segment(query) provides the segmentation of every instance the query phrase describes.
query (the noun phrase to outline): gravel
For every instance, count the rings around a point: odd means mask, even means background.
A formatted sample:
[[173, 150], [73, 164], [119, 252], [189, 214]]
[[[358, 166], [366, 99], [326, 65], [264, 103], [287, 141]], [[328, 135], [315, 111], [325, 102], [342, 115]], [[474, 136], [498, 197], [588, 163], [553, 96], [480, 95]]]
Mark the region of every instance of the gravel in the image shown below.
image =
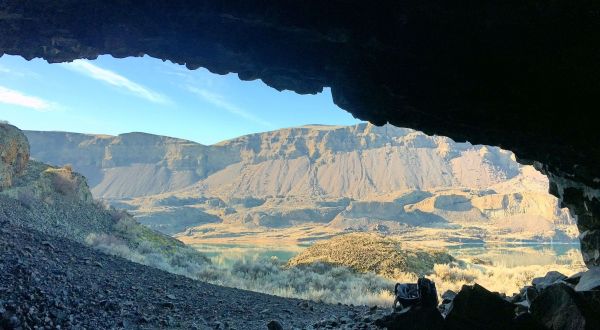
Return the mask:
[[268, 324], [275, 328], [280, 324], [283, 329], [306, 328], [374, 328], [368, 319], [369, 309], [363, 306], [332, 305], [279, 297], [204, 283], [101, 253], [86, 246], [65, 238], [49, 236], [36, 230], [0, 220], [0, 290], [0, 328], [12, 329], [16, 328], [31, 329], [35, 327], [84, 329], [157, 328], [211, 329], [267, 329]]

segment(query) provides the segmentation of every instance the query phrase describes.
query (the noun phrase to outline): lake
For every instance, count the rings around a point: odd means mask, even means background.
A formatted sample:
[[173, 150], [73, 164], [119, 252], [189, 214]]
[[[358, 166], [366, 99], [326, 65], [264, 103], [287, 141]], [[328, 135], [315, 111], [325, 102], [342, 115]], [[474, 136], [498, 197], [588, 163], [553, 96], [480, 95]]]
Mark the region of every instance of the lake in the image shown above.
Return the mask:
[[[521, 266], [558, 264], [563, 265], [582, 264], [579, 243], [509, 243], [495, 244], [473, 243], [450, 246], [446, 248], [450, 254], [459, 259], [479, 259], [483, 261], [491, 261], [495, 265], [509, 268]], [[214, 264], [227, 266], [236, 261], [243, 260], [249, 261], [254, 260], [276, 258], [284, 262], [290, 259], [311, 245], [309, 244], [267, 246], [263, 245], [241, 244], [197, 244], [192, 246], [208, 256]]]

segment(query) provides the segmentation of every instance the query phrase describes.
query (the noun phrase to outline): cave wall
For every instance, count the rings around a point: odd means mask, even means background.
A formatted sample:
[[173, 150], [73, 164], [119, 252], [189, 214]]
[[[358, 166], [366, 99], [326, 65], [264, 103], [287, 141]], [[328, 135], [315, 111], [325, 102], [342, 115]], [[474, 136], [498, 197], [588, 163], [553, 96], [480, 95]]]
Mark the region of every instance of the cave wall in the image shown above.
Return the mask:
[[0, 8], [0, 54], [20, 55], [27, 59], [41, 57], [52, 63], [84, 58], [92, 59], [104, 53], [119, 57], [147, 55], [185, 65], [190, 69], [204, 67], [217, 74], [237, 73], [241, 80], [261, 79], [272, 88], [292, 90], [302, 94], [319, 92], [325, 87], [331, 87], [334, 102], [358, 118], [377, 124], [389, 123], [451, 137], [458, 141], [495, 145], [514, 151], [522, 163], [533, 163], [551, 178], [551, 190], [578, 218], [584, 259], [588, 265], [600, 265], [600, 131], [594, 117], [600, 106], [600, 2], [585, 0], [517, 0], [468, 1], [410, 0], [383, 2], [339, 0], [319, 1], [280, 0], [272, 3], [257, 0], [213, 1], [56, 0], [1, 0]]

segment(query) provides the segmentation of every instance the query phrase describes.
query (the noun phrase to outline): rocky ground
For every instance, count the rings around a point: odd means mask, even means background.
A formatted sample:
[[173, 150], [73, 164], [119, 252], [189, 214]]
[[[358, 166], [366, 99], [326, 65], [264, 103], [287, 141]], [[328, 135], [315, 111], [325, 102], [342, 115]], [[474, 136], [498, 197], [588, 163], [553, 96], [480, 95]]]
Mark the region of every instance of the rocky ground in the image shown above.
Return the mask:
[[341, 327], [354, 328], [369, 328], [376, 317], [385, 311], [356, 306], [331, 305], [279, 297], [207, 284], [107, 255], [69, 240], [50, 236], [3, 221], [0, 225], [0, 270], [0, 323], [0, 329], [27, 329], [36, 327], [91, 329], [128, 328], [237, 329], [265, 329], [270, 321], [278, 321], [284, 329]]

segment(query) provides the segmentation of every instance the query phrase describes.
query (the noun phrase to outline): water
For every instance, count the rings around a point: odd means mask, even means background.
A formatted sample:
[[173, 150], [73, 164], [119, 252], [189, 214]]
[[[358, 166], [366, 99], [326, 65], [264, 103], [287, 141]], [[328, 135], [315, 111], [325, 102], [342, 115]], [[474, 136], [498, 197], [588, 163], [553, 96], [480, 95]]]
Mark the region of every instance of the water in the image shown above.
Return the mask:
[[[511, 267], [537, 265], [565, 264], [582, 263], [579, 243], [558, 243], [553, 244], [539, 243], [509, 243], [497, 244], [475, 243], [473, 244], [462, 244], [447, 247], [449, 253], [458, 259], [478, 259], [484, 262], [488, 261], [498, 266]], [[251, 261], [276, 258], [284, 263], [307, 248], [311, 244], [285, 245], [276, 245], [230, 244], [196, 244], [195, 248], [210, 258], [213, 263], [227, 266], [236, 261]]]
[[558, 264], [569, 265], [575, 263], [582, 263], [579, 243], [513, 243], [493, 244], [479, 243], [477, 244], [463, 244], [448, 247], [449, 253], [457, 258], [476, 258], [483, 261], [491, 261], [495, 265], [509, 267]]

